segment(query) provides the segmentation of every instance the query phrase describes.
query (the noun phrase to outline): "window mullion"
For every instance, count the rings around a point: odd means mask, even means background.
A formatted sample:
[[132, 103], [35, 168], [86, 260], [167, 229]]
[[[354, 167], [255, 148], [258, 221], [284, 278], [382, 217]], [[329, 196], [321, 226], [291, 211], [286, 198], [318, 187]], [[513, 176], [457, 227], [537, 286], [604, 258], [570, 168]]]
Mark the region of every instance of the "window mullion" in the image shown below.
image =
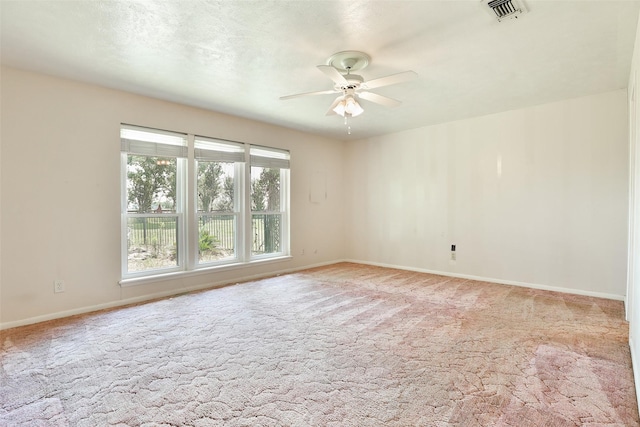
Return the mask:
[[242, 223], [243, 234], [242, 257], [242, 261], [247, 261], [251, 258], [252, 238], [253, 240], [252, 231], [251, 191], [251, 173], [250, 150], [250, 144], [245, 144], [245, 159], [243, 171], [242, 193], [242, 203], [240, 207], [240, 219]]
[[290, 253], [289, 251], [290, 235], [289, 237], [290, 226], [289, 222], [290, 218], [289, 194], [290, 194], [289, 183], [290, 169], [281, 169], [281, 194], [280, 192], [281, 199], [280, 204], [281, 230], [281, 248], [282, 252], [286, 254]]
[[187, 260], [187, 255], [188, 251], [187, 246], [188, 238], [187, 233], [188, 227], [185, 222], [189, 219], [186, 215], [187, 206], [186, 205], [186, 199], [187, 195], [185, 193], [187, 169], [187, 159], [183, 158], [177, 158], [176, 185], [176, 189], [177, 237], [176, 242], [177, 248], [178, 264], [181, 270], [185, 270], [188, 263]]
[[128, 271], [128, 241], [127, 237], [128, 223], [127, 210], [128, 206], [127, 179], [127, 153], [122, 151], [121, 156], [121, 276], [124, 277]]
[[198, 246], [199, 236], [197, 210], [197, 168], [194, 156], [194, 135], [190, 134], [187, 137], [188, 154], [187, 157], [186, 189], [185, 194], [186, 198], [185, 202], [186, 244], [186, 254], [185, 261], [187, 270], [192, 270], [197, 267], [198, 259]]

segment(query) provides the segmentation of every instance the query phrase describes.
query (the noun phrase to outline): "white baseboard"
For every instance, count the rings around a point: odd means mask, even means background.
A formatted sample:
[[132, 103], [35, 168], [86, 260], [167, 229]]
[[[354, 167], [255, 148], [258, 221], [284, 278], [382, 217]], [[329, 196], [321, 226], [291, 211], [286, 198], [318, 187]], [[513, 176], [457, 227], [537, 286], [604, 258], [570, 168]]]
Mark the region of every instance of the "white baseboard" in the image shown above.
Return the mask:
[[263, 274], [240, 276], [234, 279], [217, 282], [211, 282], [201, 285], [183, 288], [126, 299], [43, 315], [10, 322], [0, 323], [0, 330], [23, 326], [95, 311], [133, 304], [195, 291], [220, 287], [235, 283], [242, 282], [280, 275], [322, 266], [330, 265], [342, 262], [346, 262], [412, 271], [473, 280], [545, 290], [624, 301], [624, 296], [619, 295], [557, 287], [507, 280], [498, 279], [440, 271], [359, 260], [343, 259], [279, 270]]
[[508, 280], [499, 279], [440, 271], [382, 263], [357, 260], [344, 260], [344, 262], [349, 262], [397, 269], [453, 277], [479, 281], [510, 285], [535, 289], [545, 290], [580, 295], [589, 296], [620, 301], [624, 301], [624, 295], [611, 294], [568, 288], [559, 287], [537, 284]]
[[634, 377], [636, 396], [638, 403], [638, 409], [640, 412], [640, 365], [636, 357], [637, 357], [634, 349], [633, 340], [630, 334], [629, 339], [630, 352], [631, 354], [632, 369]]
[[216, 282], [210, 282], [200, 285], [181, 288], [169, 291], [155, 293], [137, 297], [108, 302], [106, 303], [82, 307], [75, 309], [22, 319], [16, 321], [0, 323], [0, 330], [33, 324], [56, 319], [107, 309], [153, 300], [206, 289], [213, 289], [241, 282], [245, 282], [253, 280], [282, 275], [312, 268], [334, 264], [342, 261], [330, 261], [305, 266], [280, 270], [262, 274], [244, 276], [240, 276], [232, 280], [228, 280]]

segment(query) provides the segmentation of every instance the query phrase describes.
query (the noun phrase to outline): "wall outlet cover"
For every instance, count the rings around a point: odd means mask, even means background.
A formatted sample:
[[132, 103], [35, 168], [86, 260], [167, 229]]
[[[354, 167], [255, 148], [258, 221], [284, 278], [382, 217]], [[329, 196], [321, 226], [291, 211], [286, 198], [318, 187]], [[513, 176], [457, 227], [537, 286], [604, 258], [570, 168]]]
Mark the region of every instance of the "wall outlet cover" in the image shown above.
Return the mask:
[[55, 280], [54, 283], [54, 293], [58, 293], [65, 292], [65, 288], [64, 281], [60, 280]]

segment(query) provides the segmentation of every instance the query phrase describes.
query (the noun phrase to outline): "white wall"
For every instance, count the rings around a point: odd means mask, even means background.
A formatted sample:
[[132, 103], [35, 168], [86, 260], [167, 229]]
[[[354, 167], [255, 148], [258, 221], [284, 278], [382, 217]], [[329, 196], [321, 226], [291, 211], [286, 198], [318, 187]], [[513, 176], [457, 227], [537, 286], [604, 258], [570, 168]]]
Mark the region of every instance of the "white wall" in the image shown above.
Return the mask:
[[[345, 179], [347, 193], [352, 195], [346, 205], [347, 257], [354, 260], [444, 273], [622, 299], [626, 289], [628, 169], [626, 90], [607, 93], [434, 126], [348, 143], [346, 148]], [[450, 244], [457, 244], [457, 262], [450, 263]]]
[[[627, 173], [628, 169], [626, 99], [624, 90], [345, 143], [225, 115], [98, 87], [7, 68], [2, 69], [0, 162], [2, 205], [0, 220], [2, 255], [0, 266], [0, 328], [196, 287], [349, 258], [361, 261], [621, 298], [625, 293], [627, 243]], [[119, 126], [122, 122], [286, 148], [292, 153], [292, 261], [123, 288], [118, 285], [120, 266]], [[326, 177], [327, 199], [319, 203], [309, 202], [309, 190], [317, 176]], [[53, 279], [65, 279], [66, 293], [53, 294]], [[449, 244], [457, 244], [457, 263], [449, 262]]]
[[629, 221], [629, 240], [627, 293], [626, 297], [627, 319], [629, 323], [629, 340], [636, 385], [636, 395], [640, 397], [640, 278], [640, 148], [640, 102], [639, 98], [640, 68], [640, 30], [636, 35], [632, 65], [629, 78], [628, 90], [629, 132], [629, 162], [630, 166], [629, 193], [630, 208]]
[[[204, 285], [323, 263], [343, 258], [343, 225], [341, 219], [343, 206], [342, 169], [344, 143], [256, 122], [98, 87], [2, 67], [1, 80], [1, 181], [2, 207], [0, 231], [3, 249], [0, 270], [0, 326], [7, 327], [132, 300]], [[293, 260], [237, 270], [123, 288], [119, 287], [120, 271], [120, 154], [119, 128], [121, 122], [272, 146], [291, 150], [291, 241]], [[327, 198], [319, 203], [309, 202], [309, 187], [317, 171], [325, 172]], [[66, 293], [53, 294], [53, 279], [64, 279]]]

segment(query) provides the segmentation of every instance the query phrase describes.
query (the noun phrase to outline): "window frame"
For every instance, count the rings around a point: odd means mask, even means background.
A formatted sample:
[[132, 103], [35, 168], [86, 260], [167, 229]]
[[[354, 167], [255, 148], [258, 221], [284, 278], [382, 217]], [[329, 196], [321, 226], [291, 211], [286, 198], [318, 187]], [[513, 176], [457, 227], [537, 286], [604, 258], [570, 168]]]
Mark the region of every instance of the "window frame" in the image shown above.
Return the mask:
[[[289, 213], [290, 201], [290, 152], [286, 150], [256, 145], [249, 146], [249, 159], [248, 174], [250, 182], [251, 180], [251, 169], [254, 167], [260, 167], [264, 169], [279, 169], [280, 173], [280, 199], [278, 211], [269, 210], [259, 211], [253, 211], [251, 205], [248, 206], [250, 224], [246, 229], [251, 231], [251, 236], [253, 236], [253, 215], [270, 215], [279, 214], [281, 222], [280, 227], [280, 250], [276, 252], [257, 254], [253, 254], [253, 241], [250, 237], [248, 253], [250, 260], [258, 260], [267, 259], [279, 256], [285, 256], [290, 253], [289, 244], [289, 226], [290, 217]], [[252, 188], [249, 184], [249, 202], [252, 196]]]
[[[286, 150], [221, 139], [188, 134], [170, 132], [151, 128], [121, 124], [121, 215], [122, 219], [121, 242], [121, 286], [127, 286], [186, 275], [199, 274], [214, 270], [239, 268], [248, 264], [270, 262], [291, 258], [290, 249], [290, 171], [289, 167], [290, 152]], [[129, 152], [122, 136], [123, 129], [134, 129], [162, 135], [179, 135], [184, 138], [186, 145], [186, 156], [177, 157], [176, 174], [176, 213], [155, 213], [152, 217], [176, 217], [178, 221], [176, 243], [177, 253], [176, 266], [128, 272], [128, 218], [153, 214], [128, 213], [127, 182], [128, 184], [127, 163]], [[257, 212], [251, 210], [251, 167], [258, 159], [251, 154], [257, 151], [267, 158], [276, 159], [274, 163], [284, 167], [280, 167], [280, 211], [275, 211], [281, 215], [280, 234], [280, 247], [278, 252], [254, 255], [252, 251], [252, 217]], [[220, 161], [234, 164], [234, 202], [233, 211], [209, 212], [198, 212], [198, 161]], [[231, 215], [235, 216], [234, 233], [234, 257], [223, 258], [209, 262], [200, 262], [199, 249], [200, 228], [199, 221], [202, 215]], [[208, 141], [236, 148], [235, 154], [229, 157], [221, 156], [221, 160], [202, 160], [203, 155], [199, 141]], [[275, 214], [269, 210], [266, 214]]]
[[288, 242], [289, 218], [287, 214], [289, 203], [288, 191], [289, 181], [289, 169], [279, 169], [280, 177], [280, 198], [278, 210], [269, 210], [267, 209], [259, 211], [250, 209], [251, 225], [251, 235], [254, 235], [253, 225], [254, 215], [279, 215], [280, 219], [280, 231], [279, 236], [280, 246], [280, 250], [276, 252], [272, 252], [255, 254], [253, 249], [254, 243], [252, 239], [250, 250], [250, 259], [255, 260], [269, 258], [280, 255], [281, 256], [289, 253]]
[[[242, 216], [243, 183], [245, 179], [246, 144], [201, 136], [194, 136], [194, 155], [192, 172], [193, 188], [191, 192], [193, 201], [191, 205], [194, 212], [194, 223], [191, 234], [198, 243], [195, 255], [190, 259], [194, 270], [243, 262], [244, 244], [244, 227], [240, 227]], [[233, 210], [213, 214], [209, 213], [210, 216], [231, 215], [235, 216], [234, 229], [234, 256], [230, 258], [223, 258], [219, 260], [210, 262], [200, 262], [199, 249], [200, 230], [199, 221], [200, 217], [207, 214], [201, 212], [198, 208], [198, 166], [200, 161], [230, 163], [234, 165], [234, 203]]]
[[[122, 124], [120, 132], [121, 140], [121, 258], [121, 277], [126, 278], [145, 277], [152, 274], [163, 274], [183, 271], [185, 263], [185, 196], [182, 190], [185, 184], [186, 161], [188, 154], [188, 135], [179, 133]], [[129, 212], [128, 195], [128, 156], [176, 158], [176, 191], [174, 203], [175, 209], [174, 213]], [[129, 271], [129, 218], [171, 218], [176, 217], [176, 234], [175, 238], [176, 254], [176, 265], [136, 271]]]

